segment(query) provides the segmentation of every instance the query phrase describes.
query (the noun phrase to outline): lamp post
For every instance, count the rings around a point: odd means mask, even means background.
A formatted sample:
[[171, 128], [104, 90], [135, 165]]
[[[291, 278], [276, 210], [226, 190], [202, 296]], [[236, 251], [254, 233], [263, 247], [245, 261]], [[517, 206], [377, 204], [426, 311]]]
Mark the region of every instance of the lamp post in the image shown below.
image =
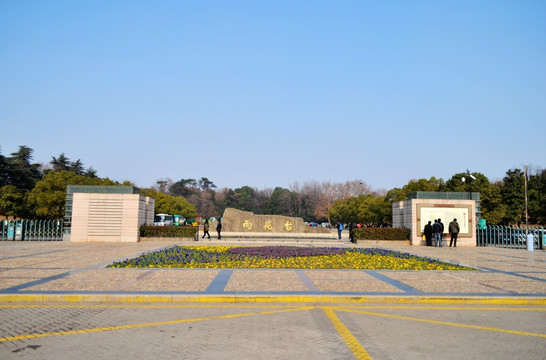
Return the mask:
[[[466, 174], [468, 178], [469, 188], [469, 199], [472, 200], [472, 180], [473, 180], [477, 179], [470, 173], [468, 169], [467, 168]], [[463, 176], [461, 180], [463, 181], [461, 182], [466, 182], [466, 178]]]

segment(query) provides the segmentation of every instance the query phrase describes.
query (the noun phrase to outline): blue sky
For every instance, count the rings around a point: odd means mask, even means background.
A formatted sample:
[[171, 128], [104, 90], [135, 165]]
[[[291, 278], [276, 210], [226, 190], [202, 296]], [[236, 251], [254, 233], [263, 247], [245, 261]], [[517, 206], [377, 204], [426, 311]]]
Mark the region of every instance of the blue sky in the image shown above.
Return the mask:
[[508, 169], [529, 165], [546, 168], [546, 1], [192, 1], [30, 1], [0, 0], [0, 94], [1, 154], [7, 156], [23, 144], [34, 149], [34, 162], [47, 162], [62, 153], [97, 170], [99, 176], [119, 181], [129, 180], [141, 187], [151, 187], [159, 178], [210, 178], [219, 188], [249, 185], [260, 189], [313, 180], [338, 182], [361, 179], [375, 189], [401, 187], [411, 179], [435, 177], [446, 179], [467, 169], [482, 173], [493, 180], [502, 178]]

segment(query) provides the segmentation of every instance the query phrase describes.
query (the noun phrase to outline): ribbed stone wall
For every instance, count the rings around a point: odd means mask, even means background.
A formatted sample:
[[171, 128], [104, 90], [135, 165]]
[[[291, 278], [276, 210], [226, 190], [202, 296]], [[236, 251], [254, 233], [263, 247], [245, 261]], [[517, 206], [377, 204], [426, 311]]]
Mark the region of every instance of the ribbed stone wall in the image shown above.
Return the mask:
[[155, 201], [151, 198], [136, 194], [83, 193], [73, 193], [72, 221], [70, 241], [77, 242], [138, 242], [140, 225], [153, 223]]

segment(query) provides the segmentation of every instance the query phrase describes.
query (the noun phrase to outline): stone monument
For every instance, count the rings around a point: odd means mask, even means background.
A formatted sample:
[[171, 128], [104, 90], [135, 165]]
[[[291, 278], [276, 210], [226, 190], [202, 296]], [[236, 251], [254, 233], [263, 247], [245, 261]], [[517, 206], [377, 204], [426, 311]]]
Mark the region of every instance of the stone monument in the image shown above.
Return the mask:
[[[278, 215], [258, 215], [248, 211], [243, 211], [231, 208], [226, 208], [222, 217], [222, 236], [227, 235], [230, 233], [235, 236], [249, 236], [264, 237], [276, 235], [278, 236], [282, 235], [284, 236], [308, 234], [308, 238], [313, 234], [321, 234], [321, 237], [328, 237], [331, 233], [329, 229], [321, 227], [307, 227], [302, 218]], [[213, 235], [217, 222], [211, 222], [210, 228]]]

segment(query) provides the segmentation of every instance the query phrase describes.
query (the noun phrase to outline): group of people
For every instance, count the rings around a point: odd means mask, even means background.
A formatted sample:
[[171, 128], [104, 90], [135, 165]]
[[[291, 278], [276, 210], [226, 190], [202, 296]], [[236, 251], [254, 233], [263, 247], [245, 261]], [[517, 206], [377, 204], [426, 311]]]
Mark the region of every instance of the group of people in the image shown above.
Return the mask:
[[[432, 238], [434, 235], [434, 247], [442, 247], [442, 238], [444, 231], [444, 224], [442, 223], [440, 218], [434, 220], [434, 224], [431, 224], [431, 221], [428, 221], [428, 223], [424, 228], [423, 232], [427, 246], [432, 246]], [[457, 239], [460, 228], [456, 218], [449, 224], [448, 230], [451, 237], [450, 243], [449, 247], [456, 247]]]
[[[204, 232], [202, 238], [205, 238], [207, 235], [209, 240], [211, 238], [209, 233], [210, 225], [208, 220], [205, 220], [204, 225]], [[221, 239], [221, 233], [222, 227], [221, 218], [218, 222], [216, 229], [218, 234], [218, 239]]]

